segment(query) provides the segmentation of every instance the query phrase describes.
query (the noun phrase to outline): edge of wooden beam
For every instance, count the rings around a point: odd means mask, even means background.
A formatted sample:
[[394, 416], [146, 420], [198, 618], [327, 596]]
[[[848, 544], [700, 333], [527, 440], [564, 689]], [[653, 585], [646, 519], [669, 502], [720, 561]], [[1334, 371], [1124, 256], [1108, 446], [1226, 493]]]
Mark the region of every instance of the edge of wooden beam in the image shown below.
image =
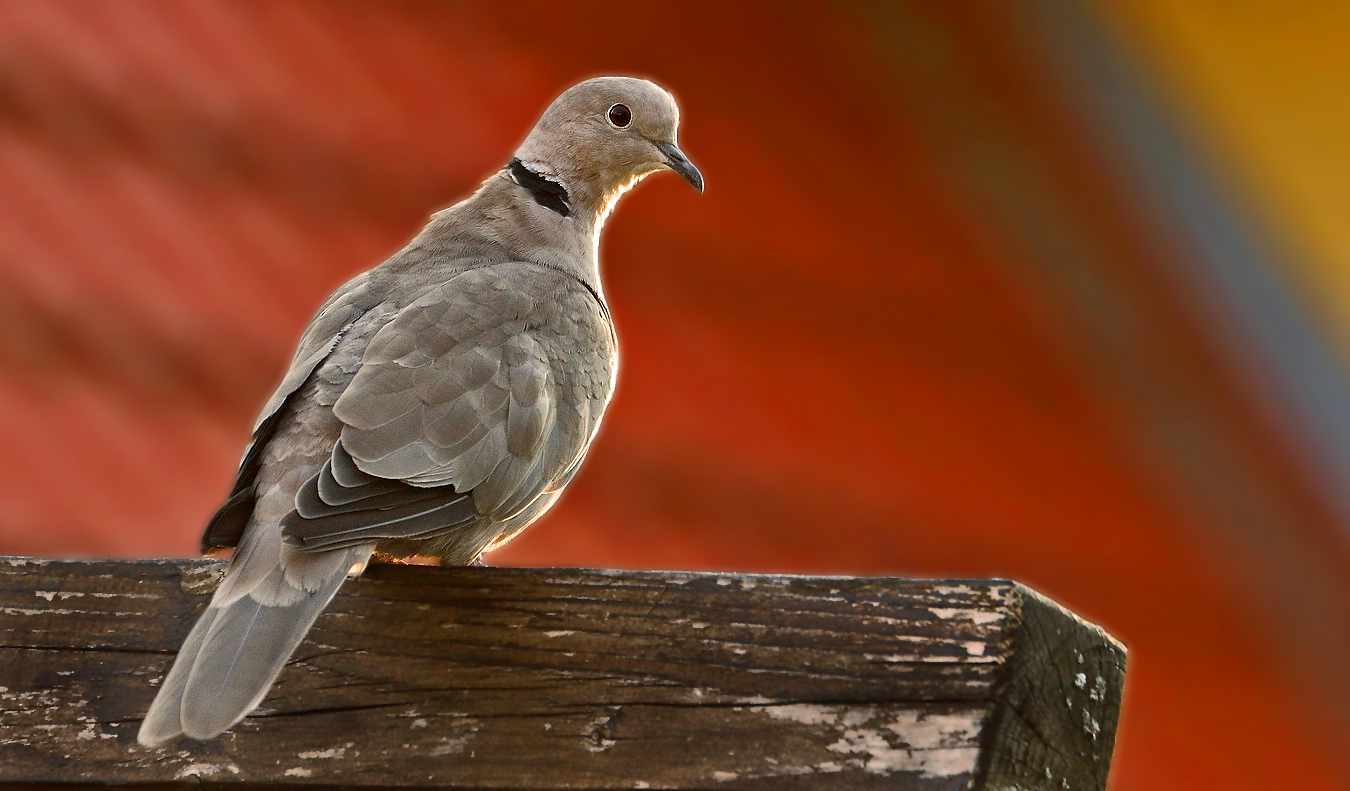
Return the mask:
[[1020, 623], [1015, 629], [1011, 654], [1019, 659], [1006, 665], [1005, 676], [995, 689], [996, 706], [985, 737], [990, 747], [982, 752], [979, 776], [988, 789], [1106, 789], [1123, 694], [1127, 656], [1126, 646], [1103, 630], [1028, 587], [1016, 583], [1012, 594], [1020, 599]]
[[[1004, 580], [955, 580], [566, 569], [479, 569], [376, 566], [338, 595], [259, 712], [220, 740], [147, 750], [134, 743], [134, 732], [170, 657], [219, 578], [219, 560], [51, 561], [0, 558], [0, 663], [12, 662], [0, 699], [0, 784], [115, 784], [318, 785], [612, 789], [650, 786], [683, 789], [948, 789], [1105, 789], [1124, 674], [1125, 648], [1103, 631], [1023, 586]], [[413, 773], [404, 778], [381, 773], [386, 764]]]

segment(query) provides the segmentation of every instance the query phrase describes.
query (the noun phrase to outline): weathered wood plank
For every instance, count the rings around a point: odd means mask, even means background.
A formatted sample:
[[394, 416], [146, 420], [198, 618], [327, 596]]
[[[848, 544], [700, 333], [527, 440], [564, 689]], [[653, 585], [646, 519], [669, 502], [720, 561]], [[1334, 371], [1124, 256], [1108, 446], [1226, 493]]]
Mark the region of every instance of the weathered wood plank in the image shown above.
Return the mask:
[[220, 739], [147, 749], [134, 742], [140, 719], [192, 620], [204, 606], [221, 564], [211, 561], [49, 562], [0, 558], [0, 784], [227, 783], [236, 788], [276, 785], [552, 789], [556, 788], [809, 789], [1105, 788], [1126, 658], [1120, 643], [1022, 586], [1006, 581], [931, 581], [750, 575], [376, 566], [346, 587], [317, 624], [258, 712]]

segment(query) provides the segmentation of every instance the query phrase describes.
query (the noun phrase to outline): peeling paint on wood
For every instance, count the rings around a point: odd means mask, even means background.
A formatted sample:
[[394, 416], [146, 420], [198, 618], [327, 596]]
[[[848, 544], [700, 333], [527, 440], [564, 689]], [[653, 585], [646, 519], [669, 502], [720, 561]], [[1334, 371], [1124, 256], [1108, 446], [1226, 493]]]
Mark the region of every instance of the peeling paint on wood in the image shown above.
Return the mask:
[[211, 743], [180, 741], [152, 751], [134, 743], [139, 722], [178, 645], [219, 578], [220, 562], [42, 562], [9, 557], [0, 567], [0, 784], [185, 784], [242, 787], [367, 785], [467, 788], [880, 789], [1104, 789], [1123, 683], [1124, 650], [1105, 634], [1023, 587], [1004, 581], [926, 581], [711, 574], [374, 566], [346, 587], [319, 621], [256, 714]]

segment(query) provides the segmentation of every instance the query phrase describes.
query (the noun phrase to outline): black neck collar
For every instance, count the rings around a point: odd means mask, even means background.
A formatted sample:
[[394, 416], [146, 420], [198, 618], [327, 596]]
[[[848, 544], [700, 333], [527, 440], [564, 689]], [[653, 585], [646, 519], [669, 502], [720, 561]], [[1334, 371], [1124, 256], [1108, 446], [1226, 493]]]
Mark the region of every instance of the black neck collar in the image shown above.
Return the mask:
[[515, 158], [508, 164], [507, 169], [511, 179], [529, 192], [536, 202], [564, 217], [571, 214], [570, 197], [562, 184], [540, 175], [527, 168], [519, 159]]

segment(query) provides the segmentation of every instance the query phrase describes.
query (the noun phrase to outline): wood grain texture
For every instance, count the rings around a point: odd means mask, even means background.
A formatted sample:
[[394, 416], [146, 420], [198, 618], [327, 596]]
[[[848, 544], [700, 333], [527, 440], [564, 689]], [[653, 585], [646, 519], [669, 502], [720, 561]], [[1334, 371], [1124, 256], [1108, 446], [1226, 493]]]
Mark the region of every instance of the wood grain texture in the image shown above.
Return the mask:
[[1016, 583], [572, 570], [375, 566], [347, 585], [316, 625], [258, 712], [219, 739], [146, 749], [134, 742], [140, 718], [223, 566], [217, 561], [52, 562], [0, 558], [0, 784], [130, 784], [167, 787], [187, 782], [263, 788], [277, 785], [537, 789], [947, 789], [988, 788], [1103, 789], [1109, 765], [1124, 675], [1125, 649], [1106, 634]]

